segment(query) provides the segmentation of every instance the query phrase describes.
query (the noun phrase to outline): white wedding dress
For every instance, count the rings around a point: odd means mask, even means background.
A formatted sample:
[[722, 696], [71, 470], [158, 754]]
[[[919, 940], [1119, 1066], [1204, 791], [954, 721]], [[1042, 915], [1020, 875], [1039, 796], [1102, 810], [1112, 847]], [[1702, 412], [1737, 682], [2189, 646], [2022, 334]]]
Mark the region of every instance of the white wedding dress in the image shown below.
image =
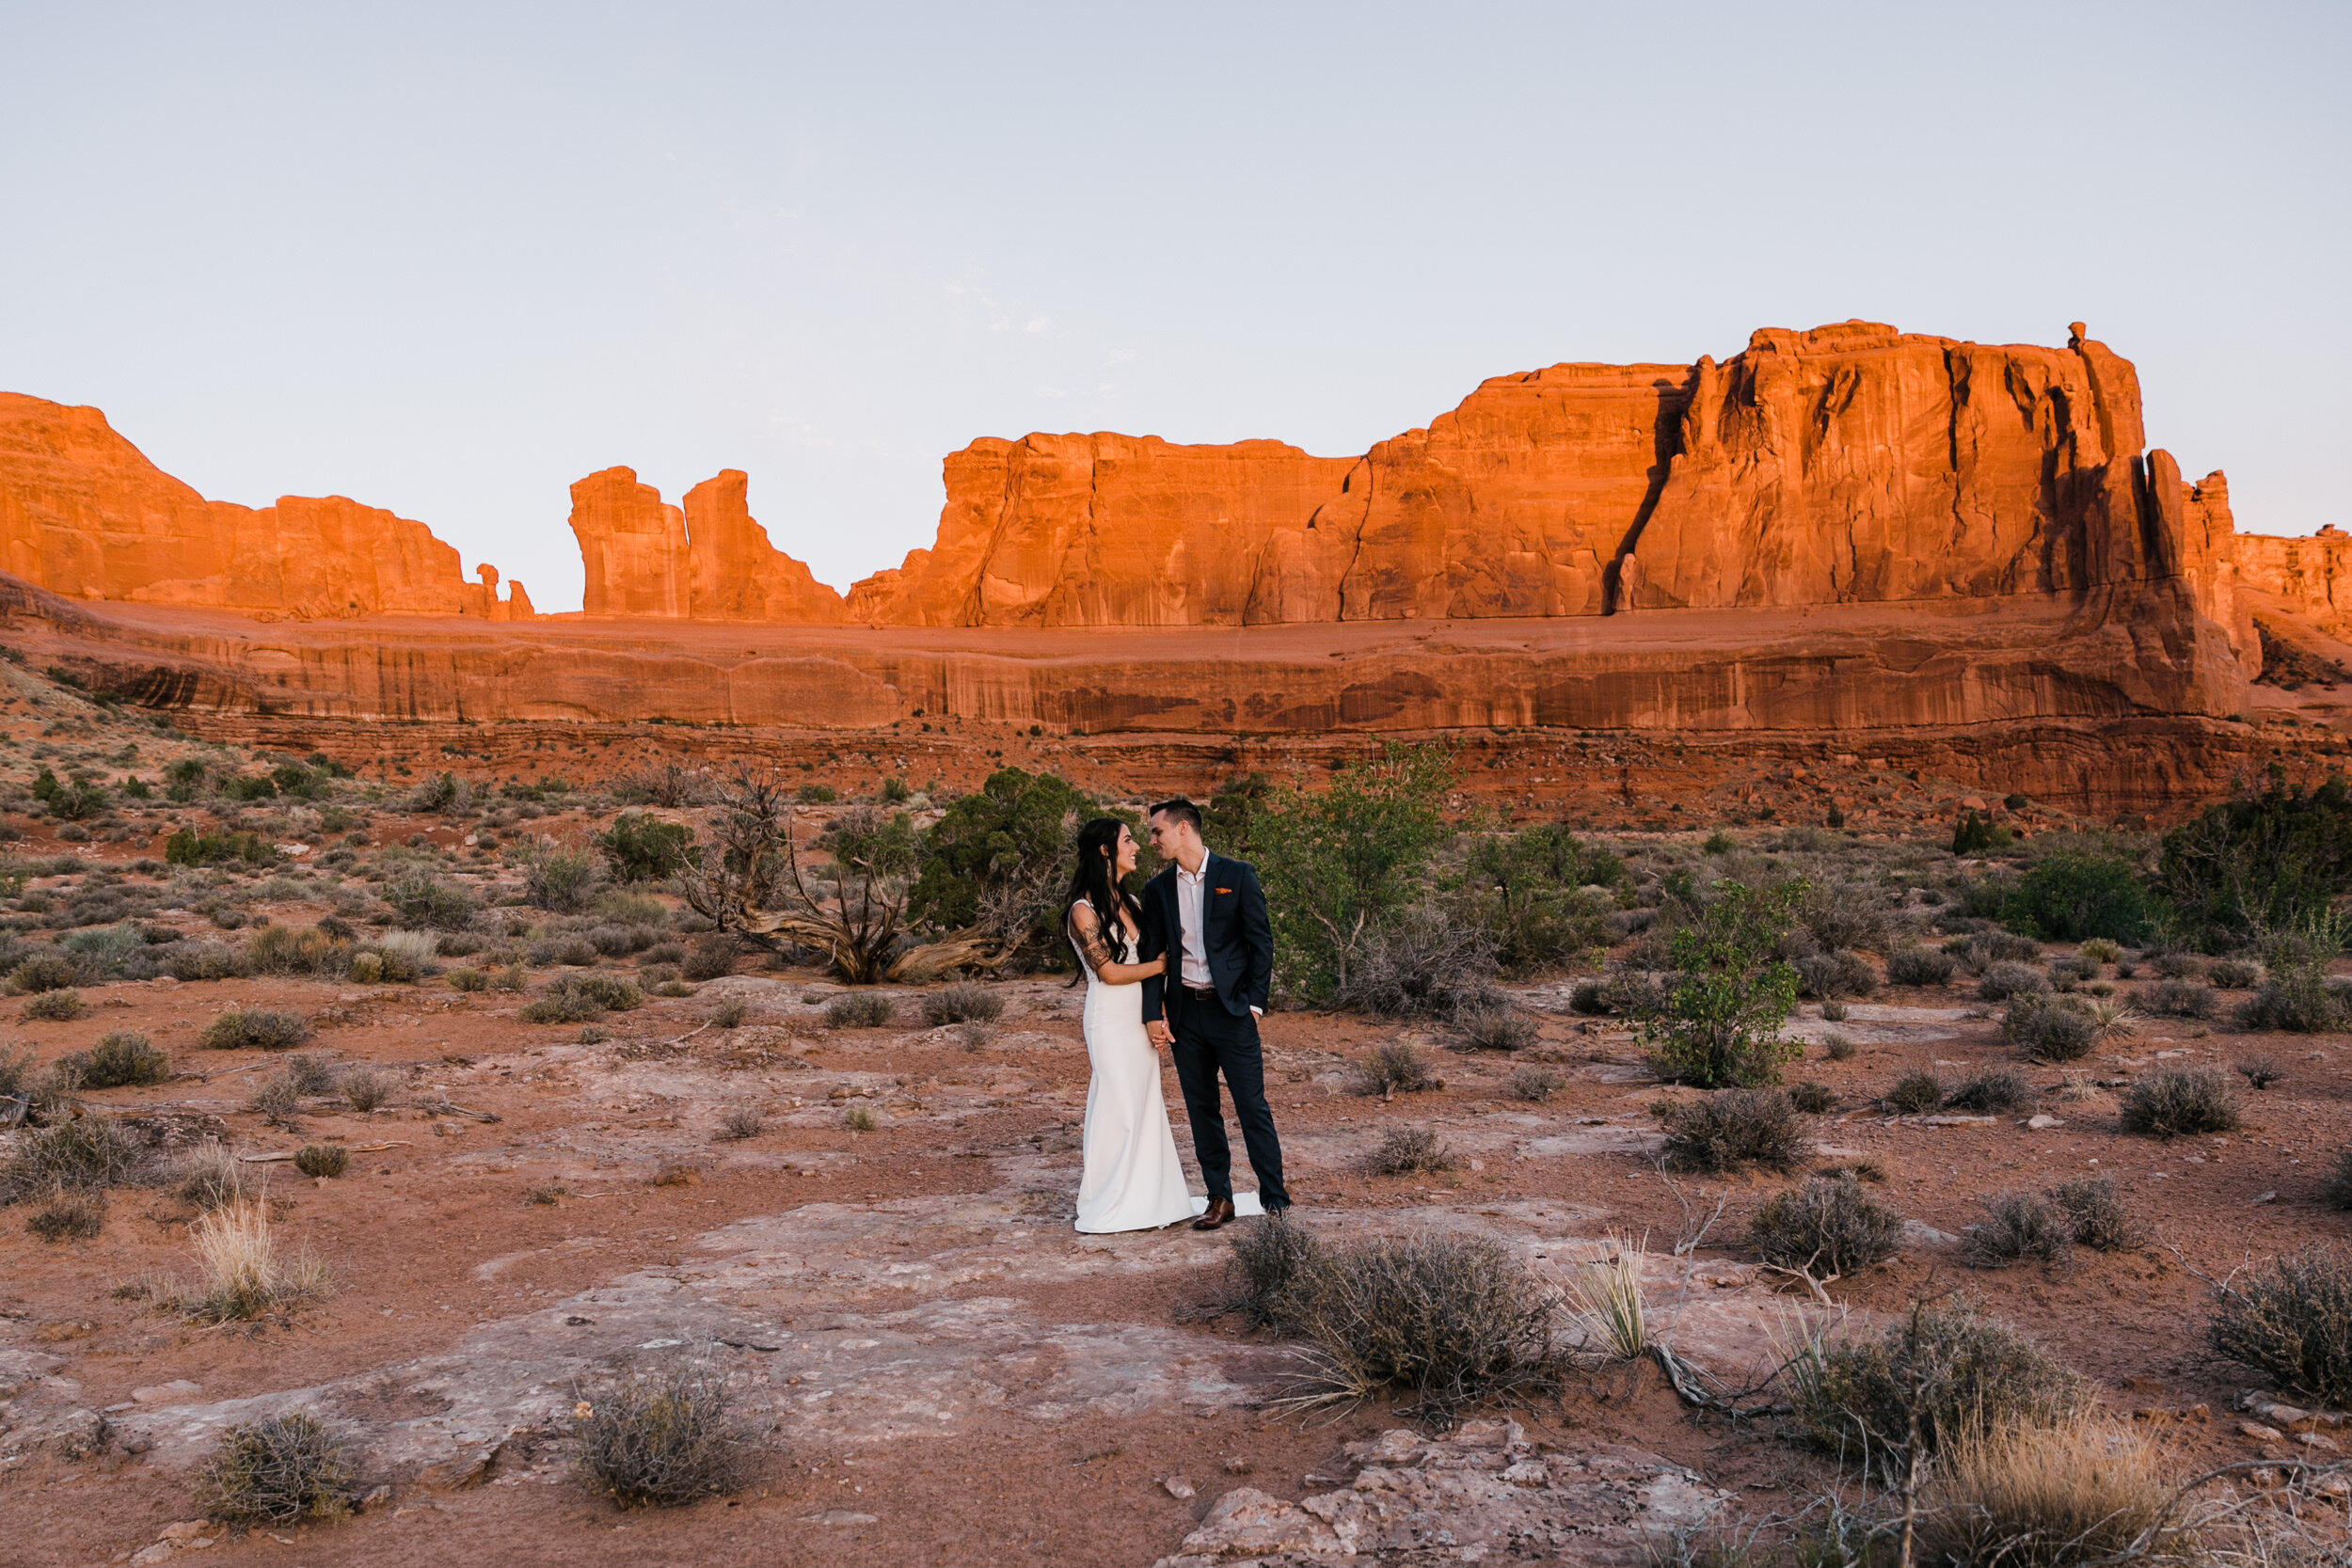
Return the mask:
[[[1159, 1228], [1192, 1217], [1200, 1209], [1188, 1193], [1162, 1092], [1161, 1059], [1142, 1022], [1142, 983], [1106, 984], [1078, 952], [1087, 985], [1082, 1024], [1091, 1069], [1083, 1130], [1083, 1172], [1077, 1199], [1076, 1230], [1097, 1233]], [[1119, 962], [1134, 962], [1133, 945], [1122, 930], [1113, 929]]]

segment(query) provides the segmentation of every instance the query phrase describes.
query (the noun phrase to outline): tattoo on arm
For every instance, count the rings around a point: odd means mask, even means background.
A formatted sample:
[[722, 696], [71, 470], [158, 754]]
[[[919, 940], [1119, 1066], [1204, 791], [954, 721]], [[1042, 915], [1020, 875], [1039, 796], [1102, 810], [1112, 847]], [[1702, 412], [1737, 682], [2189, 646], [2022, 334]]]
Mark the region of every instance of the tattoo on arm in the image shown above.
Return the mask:
[[1096, 917], [1091, 910], [1082, 905], [1073, 907], [1070, 921], [1073, 937], [1084, 959], [1099, 977], [1106, 977], [1104, 974], [1107, 967], [1119, 961], [1104, 939]]

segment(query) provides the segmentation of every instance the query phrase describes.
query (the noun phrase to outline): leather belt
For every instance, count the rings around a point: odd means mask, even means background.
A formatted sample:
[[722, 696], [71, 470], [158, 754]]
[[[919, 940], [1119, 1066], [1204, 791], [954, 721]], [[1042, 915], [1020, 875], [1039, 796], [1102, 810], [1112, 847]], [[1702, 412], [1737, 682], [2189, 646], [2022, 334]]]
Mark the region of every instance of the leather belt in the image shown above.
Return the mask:
[[1181, 989], [1195, 998], [1206, 1001], [1220, 1000], [1215, 986], [1200, 987], [1180, 983]]

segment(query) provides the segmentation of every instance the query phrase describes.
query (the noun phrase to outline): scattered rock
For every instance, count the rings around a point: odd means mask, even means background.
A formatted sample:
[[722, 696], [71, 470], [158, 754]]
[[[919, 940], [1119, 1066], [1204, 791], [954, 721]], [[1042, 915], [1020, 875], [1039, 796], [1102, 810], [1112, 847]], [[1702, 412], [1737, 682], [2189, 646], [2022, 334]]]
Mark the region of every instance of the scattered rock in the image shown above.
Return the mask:
[[2037, 1131], [2053, 1129], [2067, 1125], [2060, 1118], [2045, 1114], [2037, 1114], [2026, 1120], [2026, 1124], [2028, 1129]]
[[1164, 1480], [1162, 1485], [1169, 1496], [1180, 1500], [1188, 1500], [1196, 1496], [1196, 1489], [1188, 1481], [1178, 1477], [1171, 1477]]
[[2252, 1421], [2241, 1421], [2238, 1425], [2238, 1430], [2242, 1434], [2260, 1442], [2279, 1442], [2284, 1440], [2284, 1433], [2277, 1429]]
[[668, 1162], [658, 1167], [652, 1184], [659, 1187], [697, 1185], [703, 1180], [700, 1166], [682, 1162]]
[[868, 1513], [838, 1509], [834, 1509], [802, 1517], [802, 1522], [829, 1526], [861, 1526], [878, 1523], [878, 1516]]
[[165, 1384], [135, 1388], [132, 1391], [131, 1400], [141, 1404], [171, 1403], [201, 1391], [201, 1385], [186, 1380], [175, 1380]]
[[2278, 1193], [2274, 1191], [2265, 1191], [2250, 1200], [2249, 1206], [2258, 1206], [2273, 1203], [2278, 1200]]

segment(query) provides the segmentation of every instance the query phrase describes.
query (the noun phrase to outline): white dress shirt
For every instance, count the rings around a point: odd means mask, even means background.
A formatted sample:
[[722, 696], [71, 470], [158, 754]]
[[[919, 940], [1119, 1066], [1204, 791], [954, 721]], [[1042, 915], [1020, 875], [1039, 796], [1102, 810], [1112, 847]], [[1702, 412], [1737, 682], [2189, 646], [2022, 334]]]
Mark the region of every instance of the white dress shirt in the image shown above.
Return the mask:
[[1177, 887], [1181, 927], [1180, 980], [1185, 987], [1205, 988], [1214, 985], [1206, 956], [1204, 937], [1204, 909], [1207, 859], [1205, 854], [1197, 872], [1178, 867]]

